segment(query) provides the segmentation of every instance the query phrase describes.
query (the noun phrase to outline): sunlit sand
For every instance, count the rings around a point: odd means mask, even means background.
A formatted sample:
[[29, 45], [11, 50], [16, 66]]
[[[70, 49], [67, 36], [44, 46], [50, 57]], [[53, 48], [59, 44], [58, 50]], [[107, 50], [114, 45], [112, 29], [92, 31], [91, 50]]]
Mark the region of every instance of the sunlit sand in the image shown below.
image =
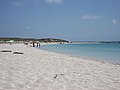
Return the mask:
[[0, 90], [119, 90], [120, 88], [120, 65], [114, 65], [109, 63], [105, 63], [93, 60], [71, 57], [66, 55], [55, 53], [50, 52], [36, 49], [27, 45], [19, 44], [11, 44], [13, 45], [7, 44], [0, 44]]

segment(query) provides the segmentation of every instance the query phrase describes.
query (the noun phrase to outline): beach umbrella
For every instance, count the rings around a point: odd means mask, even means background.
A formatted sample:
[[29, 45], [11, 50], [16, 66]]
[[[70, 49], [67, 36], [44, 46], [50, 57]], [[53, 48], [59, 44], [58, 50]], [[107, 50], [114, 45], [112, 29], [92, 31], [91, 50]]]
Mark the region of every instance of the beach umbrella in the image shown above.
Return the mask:
[[12, 43], [15, 41], [13, 40], [11, 40], [9, 41], [6, 42]]

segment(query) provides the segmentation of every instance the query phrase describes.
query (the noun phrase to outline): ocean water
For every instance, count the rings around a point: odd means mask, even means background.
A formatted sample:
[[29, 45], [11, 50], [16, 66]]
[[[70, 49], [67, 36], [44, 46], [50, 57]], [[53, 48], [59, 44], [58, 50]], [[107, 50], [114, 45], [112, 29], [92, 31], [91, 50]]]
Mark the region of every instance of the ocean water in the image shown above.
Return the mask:
[[119, 63], [120, 65], [120, 44], [118, 43], [98, 43], [94, 44], [61, 44], [45, 45], [41, 45], [40, 49], [41, 49], [53, 52], [61, 53], [71, 55], [76, 57], [80, 57], [94, 59], [108, 62], [115, 63]]

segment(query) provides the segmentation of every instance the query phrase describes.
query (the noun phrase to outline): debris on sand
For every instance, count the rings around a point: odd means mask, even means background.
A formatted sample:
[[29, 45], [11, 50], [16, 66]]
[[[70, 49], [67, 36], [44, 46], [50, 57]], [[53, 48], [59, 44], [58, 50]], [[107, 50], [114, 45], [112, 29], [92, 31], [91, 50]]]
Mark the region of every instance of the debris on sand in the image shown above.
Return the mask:
[[10, 50], [3, 50], [1, 51], [0, 52], [13, 52]]
[[13, 54], [23, 54], [25, 53], [19, 52], [13, 52]]

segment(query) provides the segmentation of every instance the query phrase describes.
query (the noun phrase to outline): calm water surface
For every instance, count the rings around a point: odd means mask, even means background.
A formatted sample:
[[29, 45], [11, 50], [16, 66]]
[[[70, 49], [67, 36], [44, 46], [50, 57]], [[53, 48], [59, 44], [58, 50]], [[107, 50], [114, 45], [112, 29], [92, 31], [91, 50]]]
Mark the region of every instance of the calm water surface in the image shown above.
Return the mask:
[[120, 63], [120, 44], [118, 43], [101, 43], [97, 44], [63, 44], [47, 45], [41, 45], [40, 49], [41, 49], [54, 52], [66, 54], [73, 55], [71, 56], [84, 57], [91, 58], [91, 59], [93, 58], [99, 60], [110, 62], [115, 63]]

